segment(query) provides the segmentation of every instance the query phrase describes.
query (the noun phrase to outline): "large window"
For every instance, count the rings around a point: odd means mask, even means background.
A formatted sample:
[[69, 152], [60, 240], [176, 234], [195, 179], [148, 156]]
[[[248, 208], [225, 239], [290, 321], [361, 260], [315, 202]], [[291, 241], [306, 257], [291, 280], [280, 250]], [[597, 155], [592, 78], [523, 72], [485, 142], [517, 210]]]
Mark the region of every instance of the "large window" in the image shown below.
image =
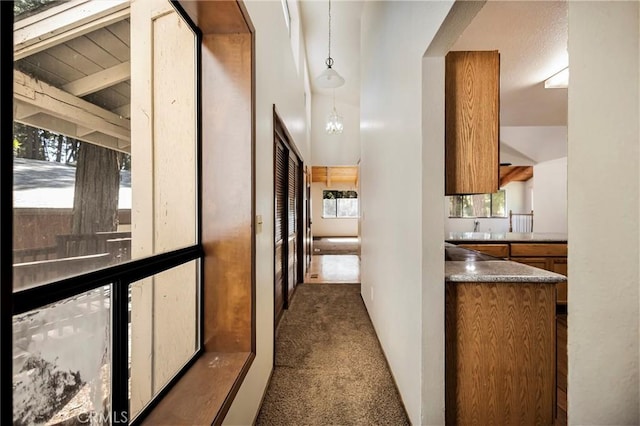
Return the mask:
[[[0, 423], [27, 424], [105, 424], [142, 419], [149, 404], [202, 348], [200, 321], [202, 248], [198, 241], [197, 96], [197, 36], [168, 1], [133, 2], [17, 0], [14, 9], [13, 109], [12, 146], [1, 147], [3, 159], [12, 157], [13, 189], [2, 193], [2, 214], [13, 216], [13, 240], [2, 259], [12, 259], [12, 278], [1, 284], [13, 288], [11, 369], [2, 369], [2, 394], [13, 384], [13, 410], [3, 407]], [[2, 110], [3, 130], [12, 117]]]
[[507, 217], [506, 204], [506, 195], [505, 190], [499, 190], [498, 192], [491, 194], [459, 195], [449, 197], [449, 217], [454, 218], [488, 218], [493, 217], [500, 218]]
[[358, 218], [358, 195], [356, 191], [346, 190], [348, 191], [334, 190], [323, 190], [323, 218]]

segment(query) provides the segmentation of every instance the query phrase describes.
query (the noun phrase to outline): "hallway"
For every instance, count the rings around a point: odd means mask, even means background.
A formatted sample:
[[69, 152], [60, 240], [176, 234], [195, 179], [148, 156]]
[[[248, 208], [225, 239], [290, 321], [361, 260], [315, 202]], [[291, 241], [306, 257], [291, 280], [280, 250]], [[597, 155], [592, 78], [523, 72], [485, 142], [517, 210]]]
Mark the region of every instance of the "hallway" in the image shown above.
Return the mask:
[[342, 284], [356, 284], [360, 283], [360, 258], [356, 255], [313, 255], [309, 271], [305, 277], [304, 283], [319, 283]]
[[397, 425], [409, 424], [406, 414], [360, 294], [360, 285], [318, 284], [305, 283], [299, 286], [291, 306], [285, 313], [277, 332], [275, 366], [262, 406], [256, 421], [257, 425], [360, 425], [392, 424]]

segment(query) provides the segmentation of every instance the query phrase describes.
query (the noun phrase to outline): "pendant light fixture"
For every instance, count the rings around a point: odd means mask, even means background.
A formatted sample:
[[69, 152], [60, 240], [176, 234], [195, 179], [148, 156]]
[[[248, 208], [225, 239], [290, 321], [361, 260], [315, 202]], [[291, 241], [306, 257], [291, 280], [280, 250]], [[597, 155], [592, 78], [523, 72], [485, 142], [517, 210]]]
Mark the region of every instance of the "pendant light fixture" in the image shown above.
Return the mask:
[[331, 56], [331, 0], [329, 0], [328, 9], [328, 56], [325, 62], [327, 68], [317, 77], [316, 82], [317, 86], [321, 88], [336, 88], [342, 86], [345, 81], [332, 67], [335, 62]]
[[335, 91], [334, 89], [333, 102], [333, 107], [332, 112], [328, 116], [328, 117], [325, 129], [328, 134], [341, 134], [344, 128], [342, 116], [338, 115], [335, 106]]

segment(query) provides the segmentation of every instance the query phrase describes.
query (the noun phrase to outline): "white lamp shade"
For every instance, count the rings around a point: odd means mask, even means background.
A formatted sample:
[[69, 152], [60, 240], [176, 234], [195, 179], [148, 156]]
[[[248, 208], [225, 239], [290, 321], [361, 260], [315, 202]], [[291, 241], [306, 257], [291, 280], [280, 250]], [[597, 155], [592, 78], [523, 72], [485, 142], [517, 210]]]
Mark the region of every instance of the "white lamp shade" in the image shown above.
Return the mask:
[[336, 88], [342, 86], [345, 82], [344, 78], [339, 75], [336, 71], [331, 68], [327, 67], [316, 79], [316, 83], [319, 88]]

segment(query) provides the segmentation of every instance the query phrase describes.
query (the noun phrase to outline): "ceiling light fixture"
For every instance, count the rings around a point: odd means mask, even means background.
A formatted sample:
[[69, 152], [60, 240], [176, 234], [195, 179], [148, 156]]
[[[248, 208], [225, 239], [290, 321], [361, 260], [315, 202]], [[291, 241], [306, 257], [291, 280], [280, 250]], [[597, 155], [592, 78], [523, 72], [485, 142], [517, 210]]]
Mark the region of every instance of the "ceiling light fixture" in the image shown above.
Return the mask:
[[566, 67], [544, 81], [544, 88], [568, 88], [569, 80], [569, 69], [570, 68]]
[[338, 115], [335, 106], [335, 92], [334, 90], [333, 101], [333, 108], [332, 112], [328, 116], [327, 121], [325, 129], [328, 134], [341, 134], [344, 128], [342, 116]]
[[331, 0], [329, 0], [328, 11], [328, 56], [325, 62], [327, 68], [317, 77], [316, 82], [319, 88], [336, 88], [342, 86], [345, 81], [332, 67], [335, 62], [331, 56]]

